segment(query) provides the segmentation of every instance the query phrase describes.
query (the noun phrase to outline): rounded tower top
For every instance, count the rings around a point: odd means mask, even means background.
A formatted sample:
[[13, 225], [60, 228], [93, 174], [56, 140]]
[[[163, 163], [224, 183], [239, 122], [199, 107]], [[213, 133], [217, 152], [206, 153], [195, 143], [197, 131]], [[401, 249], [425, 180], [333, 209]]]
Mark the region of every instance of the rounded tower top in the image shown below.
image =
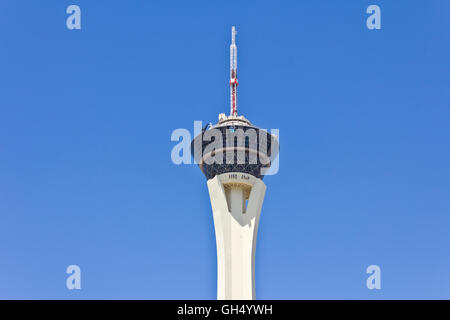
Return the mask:
[[227, 116], [220, 114], [218, 123], [202, 130], [202, 132], [191, 142], [191, 151], [196, 162], [208, 180], [222, 173], [237, 172], [247, 173], [257, 178], [262, 179], [264, 175], [277, 155], [279, 148], [277, 138], [265, 130], [255, 127], [243, 116]]
[[232, 42], [230, 46], [230, 115], [227, 116], [223, 113], [219, 114], [219, 119], [218, 123], [209, 127], [205, 127], [199, 135], [195, 137], [191, 144], [191, 151], [196, 162], [208, 180], [220, 174], [231, 172], [240, 172], [249, 174], [262, 179], [264, 175], [277, 155], [279, 148], [277, 138], [266, 131], [253, 126], [250, 121], [243, 116], [237, 114], [237, 88], [238, 84], [237, 75], [237, 48], [235, 40], [236, 34], [236, 30], [233, 26], [232, 31]]

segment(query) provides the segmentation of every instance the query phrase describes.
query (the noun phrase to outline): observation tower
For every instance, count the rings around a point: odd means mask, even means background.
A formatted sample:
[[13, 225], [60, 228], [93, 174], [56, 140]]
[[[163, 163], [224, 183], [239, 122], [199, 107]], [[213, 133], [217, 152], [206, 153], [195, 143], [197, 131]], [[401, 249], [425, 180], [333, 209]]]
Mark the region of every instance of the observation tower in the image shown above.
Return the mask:
[[278, 153], [279, 148], [277, 138], [264, 130], [253, 126], [249, 120], [237, 113], [237, 89], [238, 85], [237, 64], [236, 29], [232, 26], [232, 42], [230, 46], [230, 115], [220, 114], [218, 124], [206, 126], [199, 135], [195, 137], [191, 144], [191, 149], [195, 161], [206, 177], [208, 189], [212, 207], [215, 229], [217, 252], [217, 272], [218, 276], [217, 293], [217, 300], [248, 300], [255, 299], [255, 254], [257, 234], [260, 214], [266, 190], [266, 186], [262, 180]]

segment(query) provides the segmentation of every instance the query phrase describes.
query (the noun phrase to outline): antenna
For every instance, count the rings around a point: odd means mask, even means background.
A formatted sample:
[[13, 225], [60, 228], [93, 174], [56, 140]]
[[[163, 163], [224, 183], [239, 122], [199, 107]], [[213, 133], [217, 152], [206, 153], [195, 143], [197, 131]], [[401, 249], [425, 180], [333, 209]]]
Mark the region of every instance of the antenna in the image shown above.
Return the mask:
[[235, 41], [236, 33], [237, 33], [235, 28], [233, 25], [232, 30], [232, 42], [230, 46], [230, 116], [237, 116], [237, 88], [238, 84], [237, 73], [237, 49]]

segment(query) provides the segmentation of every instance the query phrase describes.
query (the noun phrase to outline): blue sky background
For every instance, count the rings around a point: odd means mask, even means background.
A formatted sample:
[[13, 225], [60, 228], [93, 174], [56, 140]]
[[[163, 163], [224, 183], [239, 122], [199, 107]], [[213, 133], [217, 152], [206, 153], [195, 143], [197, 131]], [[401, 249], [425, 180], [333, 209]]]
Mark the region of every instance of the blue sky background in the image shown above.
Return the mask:
[[[178, 127], [193, 130], [193, 120], [216, 122], [218, 113], [229, 111], [229, 46], [231, 25], [238, 27], [239, 111], [259, 127], [280, 129], [280, 173], [263, 179], [268, 187], [261, 217], [256, 254], [256, 290], [258, 299], [450, 299], [450, 2], [445, 0], [417, 1], [126, 1], [48, 0], [44, 1], [0, 0], [0, 299], [216, 299], [216, 253], [213, 221], [205, 179], [196, 165], [174, 165], [171, 161], [171, 132]], [[72, 3], [82, 7], [82, 31], [66, 29], [66, 7]], [[366, 7], [372, 3], [382, 7], [382, 29], [373, 31], [366, 29]], [[69, 291], [65, 286], [67, 265], [78, 264], [82, 272], [82, 289]], [[382, 267], [382, 290], [366, 289], [366, 267], [372, 264]]]

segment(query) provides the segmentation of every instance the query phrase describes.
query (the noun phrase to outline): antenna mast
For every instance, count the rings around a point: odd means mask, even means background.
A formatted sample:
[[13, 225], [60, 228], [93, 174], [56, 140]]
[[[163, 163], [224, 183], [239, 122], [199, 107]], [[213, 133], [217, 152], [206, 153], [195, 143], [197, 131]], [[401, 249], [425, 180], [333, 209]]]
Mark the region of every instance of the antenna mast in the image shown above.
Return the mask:
[[230, 105], [230, 116], [237, 116], [237, 88], [238, 84], [237, 73], [237, 48], [235, 42], [236, 30], [234, 26], [232, 28], [232, 42], [230, 46], [230, 98], [231, 96]]

